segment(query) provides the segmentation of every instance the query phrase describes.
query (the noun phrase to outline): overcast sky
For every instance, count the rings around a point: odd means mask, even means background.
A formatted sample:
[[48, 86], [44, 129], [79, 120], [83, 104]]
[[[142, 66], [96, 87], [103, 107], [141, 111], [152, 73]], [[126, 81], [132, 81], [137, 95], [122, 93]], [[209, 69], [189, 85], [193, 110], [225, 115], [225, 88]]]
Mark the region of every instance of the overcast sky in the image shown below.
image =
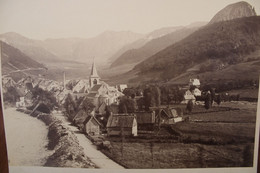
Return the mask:
[[[122, 31], [131, 31], [139, 33], [147, 33], [151, 31], [162, 27], [173, 26], [187, 25], [194, 22], [201, 21], [209, 21], [219, 10], [232, 3], [238, 2], [238, 0], [90, 0], [5, 0], [0, 0], [0, 33], [11, 32], [16, 32], [30, 38], [38, 39], [55, 38], [78, 37], [86, 38], [95, 36], [107, 30]], [[254, 6], [258, 16], [260, 11], [260, 0], [248, 0], [249, 3]]]

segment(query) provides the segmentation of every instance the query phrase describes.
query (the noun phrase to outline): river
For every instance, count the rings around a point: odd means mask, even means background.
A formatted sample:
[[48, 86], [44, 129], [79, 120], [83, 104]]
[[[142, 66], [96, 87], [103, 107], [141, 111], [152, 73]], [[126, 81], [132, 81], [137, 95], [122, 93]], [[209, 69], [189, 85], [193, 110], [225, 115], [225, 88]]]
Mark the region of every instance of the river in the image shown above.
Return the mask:
[[23, 113], [15, 111], [15, 108], [8, 108], [4, 110], [4, 122], [6, 135], [7, 145], [8, 154], [9, 166], [43, 166], [47, 158], [52, 152], [47, 150], [46, 145], [48, 144], [48, 140], [47, 136], [48, 132], [48, 128], [42, 121]]

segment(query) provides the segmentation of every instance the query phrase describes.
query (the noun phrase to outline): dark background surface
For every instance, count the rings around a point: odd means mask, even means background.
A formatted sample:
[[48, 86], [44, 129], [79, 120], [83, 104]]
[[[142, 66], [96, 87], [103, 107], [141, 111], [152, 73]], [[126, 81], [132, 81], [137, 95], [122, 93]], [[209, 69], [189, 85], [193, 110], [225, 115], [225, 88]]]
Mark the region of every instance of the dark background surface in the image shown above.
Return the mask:
[[8, 173], [8, 165], [7, 150], [6, 145], [5, 134], [3, 120], [2, 106], [1, 101], [1, 95], [0, 97], [0, 105], [1, 103], [0, 110], [0, 173]]

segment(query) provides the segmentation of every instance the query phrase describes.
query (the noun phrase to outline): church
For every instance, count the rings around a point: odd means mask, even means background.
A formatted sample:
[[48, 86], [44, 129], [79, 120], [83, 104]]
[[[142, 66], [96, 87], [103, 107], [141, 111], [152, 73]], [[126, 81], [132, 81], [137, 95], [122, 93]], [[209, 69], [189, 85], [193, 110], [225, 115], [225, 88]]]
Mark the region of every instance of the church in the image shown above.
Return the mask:
[[96, 110], [98, 110], [102, 107], [113, 104], [117, 104], [119, 103], [119, 99], [117, 99], [121, 96], [123, 96], [123, 93], [119, 92], [117, 88], [109, 85], [103, 81], [102, 81], [97, 72], [95, 62], [93, 62], [89, 78], [89, 88], [90, 86], [89, 92], [87, 95], [87, 99], [88, 97], [92, 101], [96, 108]]

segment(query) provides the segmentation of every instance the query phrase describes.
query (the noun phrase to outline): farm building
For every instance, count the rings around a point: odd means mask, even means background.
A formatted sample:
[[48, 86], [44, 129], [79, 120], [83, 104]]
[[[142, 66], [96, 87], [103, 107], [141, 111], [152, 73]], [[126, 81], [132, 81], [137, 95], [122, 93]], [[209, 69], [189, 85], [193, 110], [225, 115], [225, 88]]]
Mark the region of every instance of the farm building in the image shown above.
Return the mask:
[[138, 129], [143, 130], [152, 130], [155, 124], [156, 119], [155, 118], [155, 111], [150, 111], [152, 112], [136, 112], [135, 115], [136, 113], [136, 118], [138, 126]]
[[165, 109], [161, 109], [159, 110], [160, 120], [160, 124], [172, 124], [182, 121], [181, 111], [176, 110], [178, 109], [172, 108], [163, 108]]
[[123, 134], [123, 135], [128, 136], [137, 136], [137, 123], [135, 115], [123, 114], [118, 114], [114, 115], [111, 115], [108, 120], [107, 125], [107, 132], [108, 136], [119, 136]]
[[100, 133], [100, 129], [101, 123], [93, 116], [88, 116], [83, 123], [84, 127], [84, 132], [89, 135], [93, 136], [101, 134]]

